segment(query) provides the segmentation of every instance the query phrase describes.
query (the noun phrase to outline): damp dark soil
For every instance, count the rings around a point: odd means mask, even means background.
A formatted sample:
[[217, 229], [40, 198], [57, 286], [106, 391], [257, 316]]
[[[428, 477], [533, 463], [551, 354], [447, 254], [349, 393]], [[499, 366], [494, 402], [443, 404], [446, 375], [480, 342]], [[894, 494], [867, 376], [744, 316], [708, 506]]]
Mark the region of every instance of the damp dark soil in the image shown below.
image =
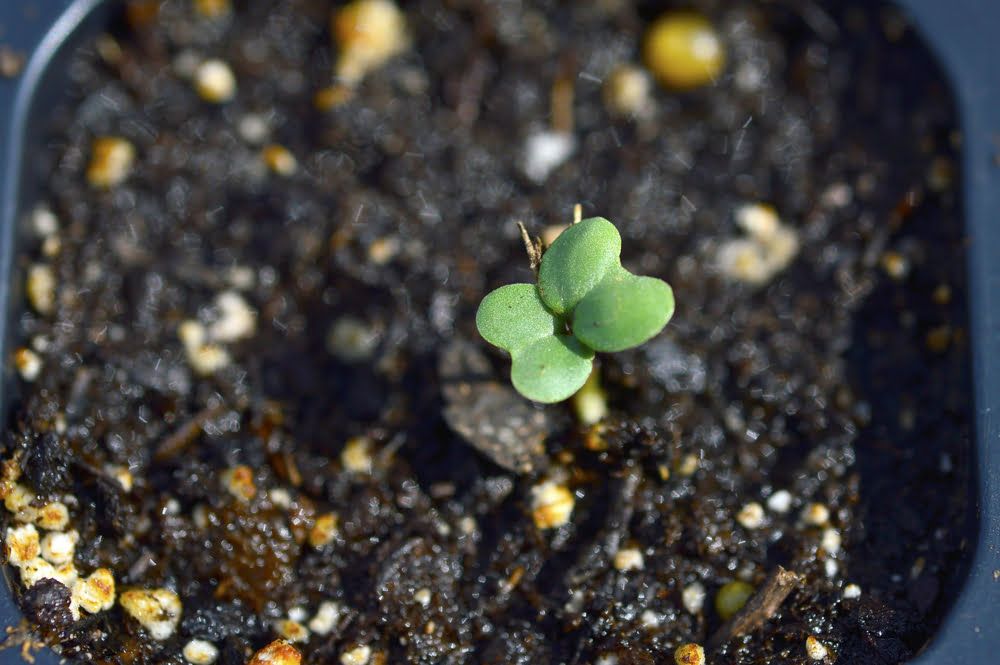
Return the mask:
[[[639, 61], [640, 35], [664, 7], [653, 3], [415, 0], [404, 4], [412, 46], [363, 79], [349, 100], [316, 94], [331, 85], [334, 58], [327, 1], [238, 2], [235, 14], [207, 20], [185, 2], [135, 3], [71, 62], [66, 100], [52, 109], [49, 140], [29, 156], [60, 229], [44, 241], [25, 233], [16, 283], [37, 263], [53, 268], [55, 305], [46, 315], [25, 306], [16, 333], [43, 365], [9, 407], [5, 459], [16, 459], [37, 505], [57, 499], [68, 505], [80, 577], [107, 566], [119, 589], [167, 587], [180, 595], [183, 617], [170, 637], [157, 641], [119, 606], [74, 620], [66, 587], [47, 580], [17, 594], [38, 632], [72, 662], [183, 663], [182, 649], [192, 638], [213, 642], [223, 665], [239, 663], [278, 635], [283, 618], [309, 625], [323, 603], [336, 602], [337, 619], [296, 644], [308, 663], [331, 663], [359, 645], [371, 648], [371, 663], [668, 663], [682, 642], [707, 644], [712, 664], [806, 663], [809, 634], [828, 649], [827, 662], [876, 664], [904, 662], [926, 644], [961, 583], [967, 533], [970, 403], [956, 115], [944, 77], [903, 17], [890, 8], [856, 4], [829, 11], [812, 2], [695, 2], [716, 23], [729, 57], [715, 83], [683, 94], [653, 86], [650, 115], [616, 118], [604, 109], [602, 83], [617, 64]], [[575, 203], [618, 224], [626, 267], [670, 281], [679, 306], [668, 328], [647, 346], [600, 360], [611, 413], [597, 429], [577, 427], [568, 408], [510, 404], [504, 359], [478, 338], [473, 321], [479, 298], [500, 284], [531, 279], [515, 221], [534, 231], [568, 222]], [[739, 282], [719, 270], [720, 247], [742, 235], [734, 211], [754, 202], [770, 203], [798, 238], [798, 252], [789, 266], [760, 286]], [[252, 334], [221, 346], [230, 361], [205, 377], [194, 372], [178, 331], [185, 320], [212, 327], [219, 293], [236, 290], [257, 314]], [[780, 566], [802, 577], [759, 626], [719, 643], [715, 593], [735, 579], [759, 588]], [[576, 152], [539, 182], [524, 175], [528, 137], [550, 128], [552, 90], [571, 90]], [[545, 431], [545, 452], [526, 474], [513, 471], [502, 447], [472, 446], [455, 431], [493, 433], [513, 416]], [[122, 184], [98, 191], [85, 178], [94, 138], [120, 136], [135, 146], [135, 165]], [[210, 105], [194, 92], [187, 70], [207, 56], [228, 62], [238, 85], [232, 102]], [[532, 489], [547, 480], [570, 487], [576, 501], [567, 524], [541, 531], [532, 519]], [[292, 174], [271, 173], [260, 158], [263, 144], [287, 147], [299, 165]], [[449, 353], [469, 355], [481, 374], [450, 390]], [[309, 542], [318, 516], [333, 512], [339, 520], [332, 542]], [[238, 486], [229, 471], [242, 465], [253, 475]], [[468, 396], [497, 390], [490, 409]]]

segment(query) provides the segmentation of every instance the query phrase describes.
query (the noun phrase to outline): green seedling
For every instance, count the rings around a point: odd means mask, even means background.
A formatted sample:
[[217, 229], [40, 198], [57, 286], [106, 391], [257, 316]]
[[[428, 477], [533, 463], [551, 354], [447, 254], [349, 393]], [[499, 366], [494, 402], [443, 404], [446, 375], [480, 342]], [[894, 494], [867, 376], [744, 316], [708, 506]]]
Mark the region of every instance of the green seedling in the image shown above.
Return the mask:
[[567, 399], [583, 386], [591, 372], [595, 352], [617, 352], [640, 345], [660, 332], [674, 313], [674, 299], [670, 286], [658, 278], [633, 275], [620, 264], [621, 237], [612, 222], [600, 217], [581, 221], [567, 228], [541, 256], [537, 284], [518, 283], [500, 287], [486, 296], [480, 305], [476, 319], [479, 332], [488, 342], [507, 351], [512, 357], [511, 379], [516, 390], [531, 400], [550, 404]]

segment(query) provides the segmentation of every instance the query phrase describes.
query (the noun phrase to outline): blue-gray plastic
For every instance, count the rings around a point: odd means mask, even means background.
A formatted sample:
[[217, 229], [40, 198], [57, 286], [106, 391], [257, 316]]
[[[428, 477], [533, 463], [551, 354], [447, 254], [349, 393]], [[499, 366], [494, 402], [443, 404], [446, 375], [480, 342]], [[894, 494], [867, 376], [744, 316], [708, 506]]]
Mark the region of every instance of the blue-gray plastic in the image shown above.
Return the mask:
[[[908, 11], [951, 79], [960, 114], [968, 252], [969, 292], [975, 410], [975, 498], [977, 537], [967, 576], [951, 610], [915, 665], [989, 665], [1000, 662], [1000, 168], [997, 164], [1000, 141], [1000, 0], [901, 0], [897, 3]], [[25, 151], [31, 146], [32, 130], [39, 129], [31, 114], [39, 112], [41, 83], [84, 24], [95, 19], [95, 12], [105, 0], [0, 0], [0, 43], [28, 56], [27, 65], [18, 77], [0, 80], [0, 313], [10, 313], [17, 216], [28, 202]], [[8, 585], [0, 583], [0, 626], [16, 626], [21, 618]], [[5, 325], [12, 317], [0, 315], [0, 358], [8, 357]], [[0, 651], [0, 665], [23, 663], [18, 649]], [[38, 665], [57, 665], [59, 657], [48, 650], [34, 653]]]

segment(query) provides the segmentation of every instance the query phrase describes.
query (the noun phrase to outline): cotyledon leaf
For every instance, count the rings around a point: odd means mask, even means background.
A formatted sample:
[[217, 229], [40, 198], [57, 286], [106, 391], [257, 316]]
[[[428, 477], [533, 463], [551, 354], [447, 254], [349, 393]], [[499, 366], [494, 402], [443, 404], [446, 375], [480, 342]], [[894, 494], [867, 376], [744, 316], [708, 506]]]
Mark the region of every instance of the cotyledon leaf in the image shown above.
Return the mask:
[[555, 314], [564, 315], [570, 313], [587, 293], [604, 279], [607, 273], [620, 265], [621, 238], [615, 226], [605, 218], [596, 217], [584, 220], [565, 229], [545, 252], [541, 261], [538, 287], [543, 301]]
[[486, 296], [479, 306], [476, 317], [476, 324], [480, 333], [488, 342], [513, 354], [516, 350], [537, 340], [560, 331], [561, 323], [545, 306], [540, 297], [536, 285], [520, 283], [507, 285], [496, 289]]
[[675, 304], [671, 286], [658, 278], [633, 275], [620, 266], [617, 270], [608, 274], [604, 280], [585, 295], [575, 308], [573, 319], [573, 334], [582, 342], [597, 351], [606, 352], [616, 352], [640, 345], [660, 332], [672, 316]]
[[569, 398], [584, 384], [592, 368], [593, 351], [570, 335], [551, 335], [537, 340], [512, 354], [511, 380], [518, 392], [532, 400], [544, 403], [558, 402]]

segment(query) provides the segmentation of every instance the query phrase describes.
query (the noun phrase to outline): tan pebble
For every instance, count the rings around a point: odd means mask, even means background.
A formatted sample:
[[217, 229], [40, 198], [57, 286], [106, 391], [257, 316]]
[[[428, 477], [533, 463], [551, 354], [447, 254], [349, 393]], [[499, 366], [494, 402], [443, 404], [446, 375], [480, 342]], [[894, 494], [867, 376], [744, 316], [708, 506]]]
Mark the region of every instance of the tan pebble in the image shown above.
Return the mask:
[[45, 238], [42, 243], [41, 250], [43, 256], [50, 259], [55, 258], [61, 251], [62, 247], [62, 243], [59, 237], [55, 235], [52, 235]]
[[933, 328], [927, 332], [925, 341], [927, 349], [935, 353], [943, 353], [948, 349], [953, 337], [953, 332], [951, 327], [947, 325], [942, 325]]
[[823, 504], [814, 502], [807, 505], [803, 511], [802, 515], [802, 519], [804, 523], [810, 526], [825, 526], [829, 521], [830, 516], [829, 509]]
[[267, 167], [275, 174], [287, 177], [293, 175], [298, 170], [298, 164], [296, 159], [292, 153], [286, 148], [278, 144], [272, 144], [265, 147], [262, 152], [262, 158]]
[[57, 283], [55, 274], [51, 266], [45, 264], [35, 263], [28, 269], [25, 286], [28, 302], [36, 312], [44, 315], [51, 314], [55, 308]]
[[904, 279], [907, 275], [909, 271], [909, 263], [905, 257], [897, 252], [890, 251], [883, 254], [880, 261], [883, 270], [893, 279], [898, 281]]
[[50, 502], [38, 510], [34, 520], [35, 524], [41, 528], [52, 531], [62, 531], [69, 525], [69, 512], [67, 506], [61, 502]]
[[825, 645], [816, 638], [810, 635], [806, 638], [805, 646], [806, 652], [810, 659], [819, 661], [825, 659], [828, 654], [828, 650]]
[[399, 238], [395, 236], [389, 236], [376, 239], [371, 243], [368, 249], [368, 258], [376, 265], [382, 266], [388, 263], [397, 255], [400, 250], [401, 244]]
[[613, 562], [615, 569], [620, 571], [641, 570], [644, 568], [644, 558], [642, 552], [635, 548], [620, 549], [615, 555]]
[[360, 645], [344, 652], [340, 656], [340, 661], [341, 665], [367, 665], [371, 656], [371, 650], [369, 646], [365, 645]]
[[221, 478], [224, 488], [233, 496], [239, 500], [245, 502], [251, 500], [256, 494], [256, 488], [252, 469], [246, 465], [238, 465], [225, 470], [222, 474]]
[[339, 519], [337, 514], [332, 512], [321, 515], [317, 517], [315, 522], [309, 533], [309, 542], [312, 547], [319, 548], [332, 542], [338, 533], [338, 523]]
[[432, 594], [430, 590], [426, 588], [423, 588], [415, 592], [413, 597], [415, 601], [423, 607], [426, 608], [430, 605], [432, 598]]
[[35, 559], [41, 554], [39, 535], [34, 525], [28, 524], [15, 527], [8, 527], [6, 531], [6, 538], [5, 543], [7, 560], [11, 565], [18, 566]]
[[754, 203], [741, 206], [735, 211], [735, 218], [738, 224], [748, 235], [761, 241], [766, 241], [774, 237], [781, 225], [777, 212], [773, 206], [762, 203]]
[[186, 643], [182, 650], [182, 654], [185, 659], [193, 665], [211, 665], [218, 658], [219, 652], [218, 648], [211, 642], [199, 639], [192, 639]]
[[117, 481], [121, 488], [126, 492], [130, 492], [133, 488], [134, 480], [131, 472], [126, 466], [109, 464], [105, 466], [105, 472]]
[[952, 291], [950, 286], [946, 284], [941, 284], [936, 287], [932, 293], [932, 299], [935, 304], [942, 305], [946, 305], [950, 303], [952, 298]]
[[315, 615], [309, 623], [309, 629], [313, 632], [321, 636], [331, 633], [338, 623], [340, 616], [340, 608], [338, 604], [332, 601], [324, 601], [319, 607]]
[[301, 653], [286, 641], [280, 639], [272, 642], [255, 653], [247, 665], [300, 665], [302, 658]]
[[862, 591], [860, 586], [856, 584], [852, 583], [845, 586], [843, 592], [843, 598], [848, 599], [855, 599], [861, 596]]
[[681, 90], [696, 88], [713, 82], [721, 75], [725, 62], [725, 52], [720, 36], [710, 21], [702, 15], [687, 11], [672, 11], [663, 15], [655, 21], [646, 33], [643, 53], [645, 64], [659, 81], [667, 87]]
[[61, 565], [72, 561], [75, 553], [75, 547], [79, 540], [79, 535], [77, 531], [72, 530], [67, 532], [51, 532], [46, 534], [41, 541], [41, 556], [54, 565]]
[[228, 15], [231, 11], [231, 5], [230, 0], [194, 0], [194, 7], [196, 12], [204, 18], [213, 19]]
[[674, 658], [676, 665], [705, 665], [705, 654], [702, 646], [694, 643], [689, 643], [681, 646], [674, 652]]
[[532, 514], [535, 525], [540, 529], [549, 529], [558, 527], [568, 523], [575, 504], [575, 497], [567, 487], [550, 480], [542, 483], [532, 488]]
[[14, 363], [16, 368], [22, 379], [30, 382], [36, 380], [40, 374], [43, 364], [40, 356], [29, 348], [23, 347], [17, 350], [14, 355]]
[[166, 588], [155, 588], [153, 589], [134, 589], [123, 592], [120, 597], [120, 604], [127, 613], [142, 625], [154, 640], [161, 641], [169, 638], [175, 633], [182, 614], [182, 604], [178, 594]]
[[30, 587], [42, 579], [54, 579], [71, 589], [79, 577], [73, 562], [69, 562], [57, 567], [39, 557], [23, 563], [19, 566], [22, 584], [26, 587]]
[[323, 88], [316, 92], [313, 99], [313, 103], [315, 108], [320, 111], [329, 111], [345, 104], [353, 98], [354, 92], [352, 88], [346, 85], [340, 84]]
[[390, 0], [355, 0], [335, 10], [331, 18], [331, 31], [340, 52], [336, 65], [336, 75], [347, 84], [357, 82], [369, 72], [378, 68], [391, 58], [405, 50], [409, 46], [404, 15], [397, 5]]
[[290, 643], [303, 642], [308, 641], [310, 634], [309, 630], [299, 622], [291, 619], [284, 619], [276, 622], [275, 627], [276, 632]]
[[743, 507], [738, 513], [736, 518], [740, 525], [747, 529], [757, 529], [764, 525], [765, 519], [765, 515], [763, 507], [758, 502], [750, 502]]
[[8, 483], [5, 489], [4, 504], [6, 509], [10, 512], [16, 515], [30, 508], [32, 503], [36, 498], [34, 493], [24, 485], [19, 483]]
[[370, 473], [373, 465], [371, 441], [366, 437], [355, 437], [347, 441], [341, 455], [341, 462], [343, 466], [347, 471], [355, 473]]
[[683, 456], [677, 466], [677, 471], [681, 476], [690, 477], [696, 472], [699, 466], [699, 460], [697, 456], [693, 454], [688, 454]]
[[86, 174], [87, 180], [92, 187], [103, 189], [107, 189], [120, 184], [130, 175], [135, 160], [136, 152], [134, 146], [124, 138], [112, 136], [103, 136], [95, 139], [92, 144], [91, 151], [91, 160], [88, 166]]
[[227, 63], [217, 59], [209, 59], [200, 64], [194, 72], [194, 85], [199, 96], [206, 101], [217, 104], [228, 102], [235, 96], [237, 84], [235, 76]]
[[114, 605], [115, 597], [115, 582], [112, 572], [106, 568], [101, 568], [96, 570], [88, 577], [77, 581], [72, 588], [72, 595], [78, 607], [91, 614], [95, 614], [109, 609]]
[[641, 68], [631, 64], [624, 64], [615, 68], [604, 83], [603, 94], [605, 105], [612, 115], [623, 116], [639, 116], [646, 115], [650, 109], [651, 99], [650, 95], [651, 85], [648, 74]]

